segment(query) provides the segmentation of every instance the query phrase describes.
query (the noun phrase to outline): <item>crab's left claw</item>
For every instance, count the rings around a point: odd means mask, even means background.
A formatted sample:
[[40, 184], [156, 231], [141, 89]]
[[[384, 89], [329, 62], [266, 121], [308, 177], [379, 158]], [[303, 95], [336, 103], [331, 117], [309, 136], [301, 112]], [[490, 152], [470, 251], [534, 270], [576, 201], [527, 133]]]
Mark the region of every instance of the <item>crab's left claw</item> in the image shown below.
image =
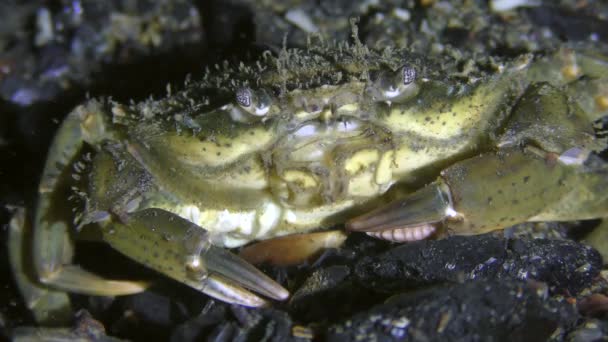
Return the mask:
[[523, 150], [514, 149], [498, 153], [487, 153], [459, 162], [444, 170], [436, 181], [412, 194], [346, 223], [350, 230], [367, 232], [371, 235], [388, 240], [399, 241], [419, 240], [431, 235], [438, 226], [446, 226], [451, 232], [462, 235], [478, 234], [504, 228], [518, 223], [538, 221], [565, 221], [589, 219], [607, 216], [608, 198], [605, 191], [607, 166], [601, 162], [596, 165], [587, 165], [575, 160], [583, 159], [577, 149], [571, 149], [560, 155], [543, 151], [533, 147], [528, 147]]
[[111, 222], [112, 229], [105, 229], [104, 239], [120, 252], [137, 261], [170, 277], [188, 285], [210, 296], [226, 302], [252, 307], [264, 306], [266, 301], [246, 289], [250, 289], [266, 297], [278, 300], [286, 299], [289, 295], [288, 291], [250, 264], [228, 251], [212, 245], [205, 230], [180, 217], [161, 209], [146, 209], [128, 215], [126, 222], [121, 223]]
[[439, 183], [433, 183], [402, 199], [396, 201], [353, 219], [346, 223], [346, 227], [350, 230], [367, 232], [369, 235], [388, 240], [399, 242], [418, 240], [424, 239], [434, 233], [436, 224], [440, 222], [453, 213], [450, 200], [449, 190], [445, 184]]
[[239, 257], [219, 247], [211, 246], [205, 256], [209, 274], [203, 292], [211, 296], [227, 302], [253, 307], [261, 306], [265, 304], [264, 300], [244, 289], [241, 286], [252, 290], [267, 297], [277, 300], [284, 300], [289, 296], [289, 292], [280, 285], [261, 272], [256, 268]]

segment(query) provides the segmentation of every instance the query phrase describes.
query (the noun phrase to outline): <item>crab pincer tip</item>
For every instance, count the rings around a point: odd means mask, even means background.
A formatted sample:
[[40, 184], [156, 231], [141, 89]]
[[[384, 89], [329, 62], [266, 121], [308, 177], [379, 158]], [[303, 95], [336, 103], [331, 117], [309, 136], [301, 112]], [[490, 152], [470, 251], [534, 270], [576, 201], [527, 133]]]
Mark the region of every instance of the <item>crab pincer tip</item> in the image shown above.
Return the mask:
[[217, 274], [226, 279], [269, 298], [277, 300], [286, 300], [289, 296], [289, 292], [275, 281], [267, 276], [259, 270], [241, 258], [222, 248], [211, 246], [206, 255], [206, 261], [208, 269], [210, 273]]

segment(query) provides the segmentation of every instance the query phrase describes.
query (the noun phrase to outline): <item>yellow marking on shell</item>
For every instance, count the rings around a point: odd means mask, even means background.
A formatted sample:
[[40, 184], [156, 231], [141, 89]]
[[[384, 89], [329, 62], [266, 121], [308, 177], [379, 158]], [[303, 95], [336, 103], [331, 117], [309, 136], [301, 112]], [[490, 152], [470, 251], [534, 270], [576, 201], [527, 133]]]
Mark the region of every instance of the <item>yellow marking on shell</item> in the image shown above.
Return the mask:
[[327, 122], [332, 118], [333, 114], [331, 110], [332, 109], [326, 109], [322, 111], [319, 116], [322, 121]]
[[464, 134], [474, 129], [480, 129], [487, 124], [488, 119], [500, 103], [504, 95], [501, 91], [495, 91], [496, 82], [489, 82], [488, 86], [481, 86], [474, 90], [473, 94], [465, 95], [461, 98], [454, 98], [450, 106], [446, 107], [444, 102], [426, 109], [416, 106], [412, 107], [393, 106], [387, 117], [382, 120], [385, 126], [390, 128], [394, 134], [413, 132], [422, 138], [429, 138], [445, 140]]
[[469, 142], [467, 141], [460, 145], [451, 145], [448, 149], [433, 148], [429, 147], [425, 149], [414, 150], [407, 145], [403, 145], [395, 151], [395, 165], [393, 168], [393, 179], [406, 178], [409, 173], [416, 170], [429, 165], [436, 161], [441, 160], [453, 154], [461, 151]]
[[318, 183], [313, 176], [306, 172], [298, 170], [288, 170], [283, 173], [283, 179], [288, 182], [292, 182], [303, 188], [312, 188], [317, 187]]
[[261, 190], [268, 187], [268, 179], [265, 168], [261, 160], [254, 158], [248, 158], [248, 159], [239, 164], [237, 168], [231, 168], [220, 174], [216, 181], [226, 188], [243, 189], [256, 189]]
[[297, 120], [298, 118], [298, 121], [302, 121], [307, 119], [308, 118], [313, 116], [312, 114], [303, 110], [299, 110], [301, 111], [297, 111], [294, 115]]
[[602, 94], [595, 97], [595, 101], [596, 105], [601, 111], [608, 110], [608, 94]]
[[327, 226], [321, 223], [329, 216], [337, 213], [345, 209], [349, 208], [355, 203], [353, 199], [346, 199], [348, 200], [339, 201], [309, 209], [285, 208], [284, 221], [290, 225], [288, 226], [282, 227], [282, 230], [275, 232], [276, 236], [308, 231], [313, 227], [316, 228]]
[[382, 185], [386, 184], [390, 182], [392, 178], [392, 166], [394, 159], [395, 155], [394, 151], [386, 151], [382, 156], [376, 168], [375, 181], [377, 184]]
[[368, 149], [362, 150], [356, 152], [344, 163], [344, 167], [347, 172], [352, 175], [357, 173], [367, 168], [371, 165], [378, 162], [379, 158], [379, 151], [374, 149]]
[[213, 141], [198, 141], [189, 136], [183, 135], [165, 135], [160, 137], [162, 141], [155, 141], [154, 144], [159, 148], [172, 150], [173, 156], [178, 164], [185, 164], [200, 167], [216, 167], [235, 162], [238, 158], [258, 150], [269, 143], [274, 139], [272, 131], [259, 128], [253, 128], [235, 137], [215, 137]]
[[567, 80], [573, 80], [577, 78], [581, 75], [583, 71], [577, 62], [577, 55], [571, 49], [565, 49], [559, 52], [559, 59], [563, 65], [560, 71], [563, 77]]
[[561, 69], [562, 74], [564, 78], [568, 80], [572, 80], [577, 78], [582, 74], [582, 70], [581, 69], [577, 64], [573, 63], [565, 66]]
[[380, 188], [375, 181], [375, 175], [371, 172], [365, 172], [357, 174], [349, 179], [348, 192], [349, 196], [370, 196], [374, 195], [378, 193]]
[[[356, 103], [350, 103], [352, 104], [347, 104], [340, 106], [342, 107], [337, 108], [337, 112], [339, 113], [347, 112], [354, 112], [358, 110], [359, 109], [359, 105]], [[345, 114], [347, 113], [343, 113]]]

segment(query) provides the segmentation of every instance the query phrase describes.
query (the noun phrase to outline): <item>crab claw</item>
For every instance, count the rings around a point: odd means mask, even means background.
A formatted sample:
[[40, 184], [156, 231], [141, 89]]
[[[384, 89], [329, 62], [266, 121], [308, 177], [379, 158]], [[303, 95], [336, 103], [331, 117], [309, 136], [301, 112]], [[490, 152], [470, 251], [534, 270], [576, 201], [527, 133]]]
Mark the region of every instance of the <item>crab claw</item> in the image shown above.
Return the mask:
[[[211, 274], [207, 281], [208, 291], [205, 291], [208, 295], [217, 297], [211, 293], [222, 283], [227, 289], [229, 284], [237, 283], [243, 286], [267, 297], [277, 300], [284, 300], [289, 296], [289, 292], [249, 263], [232, 253], [224, 249], [211, 245], [205, 256], [208, 270]], [[242, 299], [238, 299], [241, 303], [234, 300], [230, 302], [248, 306], [261, 306], [264, 302], [257, 303], [253, 300], [248, 303], [242, 302]], [[249, 291], [240, 291], [244, 293]]]
[[347, 225], [350, 230], [367, 232], [371, 235], [395, 241], [405, 241], [425, 238], [441, 223], [453, 233], [463, 235], [479, 234], [505, 228], [512, 225], [525, 222], [588, 219], [605, 215], [608, 199], [604, 192], [594, 191], [606, 187], [606, 166], [580, 165], [580, 149], [569, 150], [560, 156], [529, 146], [522, 150], [513, 149], [499, 153], [486, 153], [461, 161], [442, 171], [437, 180], [416, 192], [369, 213], [351, 220]]
[[345, 224], [348, 230], [367, 232], [368, 235], [378, 238], [395, 242], [417, 241], [426, 238], [434, 233], [437, 225], [445, 219], [456, 214], [451, 206], [450, 193], [446, 185], [440, 182], [436, 182], [417, 191], [402, 199], [397, 200], [377, 209], [349, 221]]
[[226, 250], [212, 245], [209, 240], [207, 232], [189, 221], [162, 209], [146, 209], [128, 215], [125, 223], [112, 222], [110, 227], [105, 227], [103, 238], [114, 248], [131, 258], [153, 269], [219, 300], [250, 307], [257, 307], [265, 305], [266, 301], [250, 291], [254, 291], [266, 297], [278, 300], [286, 299], [289, 295], [288, 291], [250, 264]]
[[346, 227], [350, 230], [355, 231], [363, 231], [373, 233], [398, 229], [419, 227], [426, 226], [431, 223], [441, 222], [450, 212], [450, 199], [449, 190], [442, 184], [438, 183], [434, 183], [402, 199], [390, 203], [384, 206], [363, 215], [355, 218], [346, 223]]

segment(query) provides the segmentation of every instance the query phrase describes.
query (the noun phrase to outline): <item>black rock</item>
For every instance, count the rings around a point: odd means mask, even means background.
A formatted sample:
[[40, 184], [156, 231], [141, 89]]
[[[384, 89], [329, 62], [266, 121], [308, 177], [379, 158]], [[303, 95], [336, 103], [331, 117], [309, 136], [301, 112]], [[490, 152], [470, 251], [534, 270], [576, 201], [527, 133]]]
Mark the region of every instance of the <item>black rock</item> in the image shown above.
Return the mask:
[[333, 326], [328, 331], [327, 340], [336, 341], [368, 340], [385, 341], [395, 340], [406, 341], [507, 341], [543, 341], [562, 329], [572, 329], [579, 317], [575, 307], [566, 301], [546, 297], [537, 287], [518, 280], [493, 281], [475, 281], [457, 285], [441, 286], [396, 296], [387, 302]]
[[570, 240], [524, 239], [508, 240], [491, 234], [471, 237], [455, 236], [443, 240], [427, 241], [420, 241], [399, 246], [379, 255], [363, 257], [355, 267], [355, 274], [360, 284], [378, 290], [389, 291], [416, 288], [426, 285], [447, 282], [457, 282], [476, 279], [501, 279], [505, 278], [532, 279], [547, 283], [552, 291], [574, 295], [584, 288], [601, 271], [602, 259], [598, 252], [590, 247]]
[[351, 277], [352, 272], [350, 267], [345, 265], [334, 265], [314, 271], [291, 297], [289, 304], [290, 311], [294, 318], [306, 322], [335, 322], [339, 319], [347, 317], [353, 313], [369, 307], [383, 299], [384, 295], [379, 295], [374, 291], [361, 286]]

